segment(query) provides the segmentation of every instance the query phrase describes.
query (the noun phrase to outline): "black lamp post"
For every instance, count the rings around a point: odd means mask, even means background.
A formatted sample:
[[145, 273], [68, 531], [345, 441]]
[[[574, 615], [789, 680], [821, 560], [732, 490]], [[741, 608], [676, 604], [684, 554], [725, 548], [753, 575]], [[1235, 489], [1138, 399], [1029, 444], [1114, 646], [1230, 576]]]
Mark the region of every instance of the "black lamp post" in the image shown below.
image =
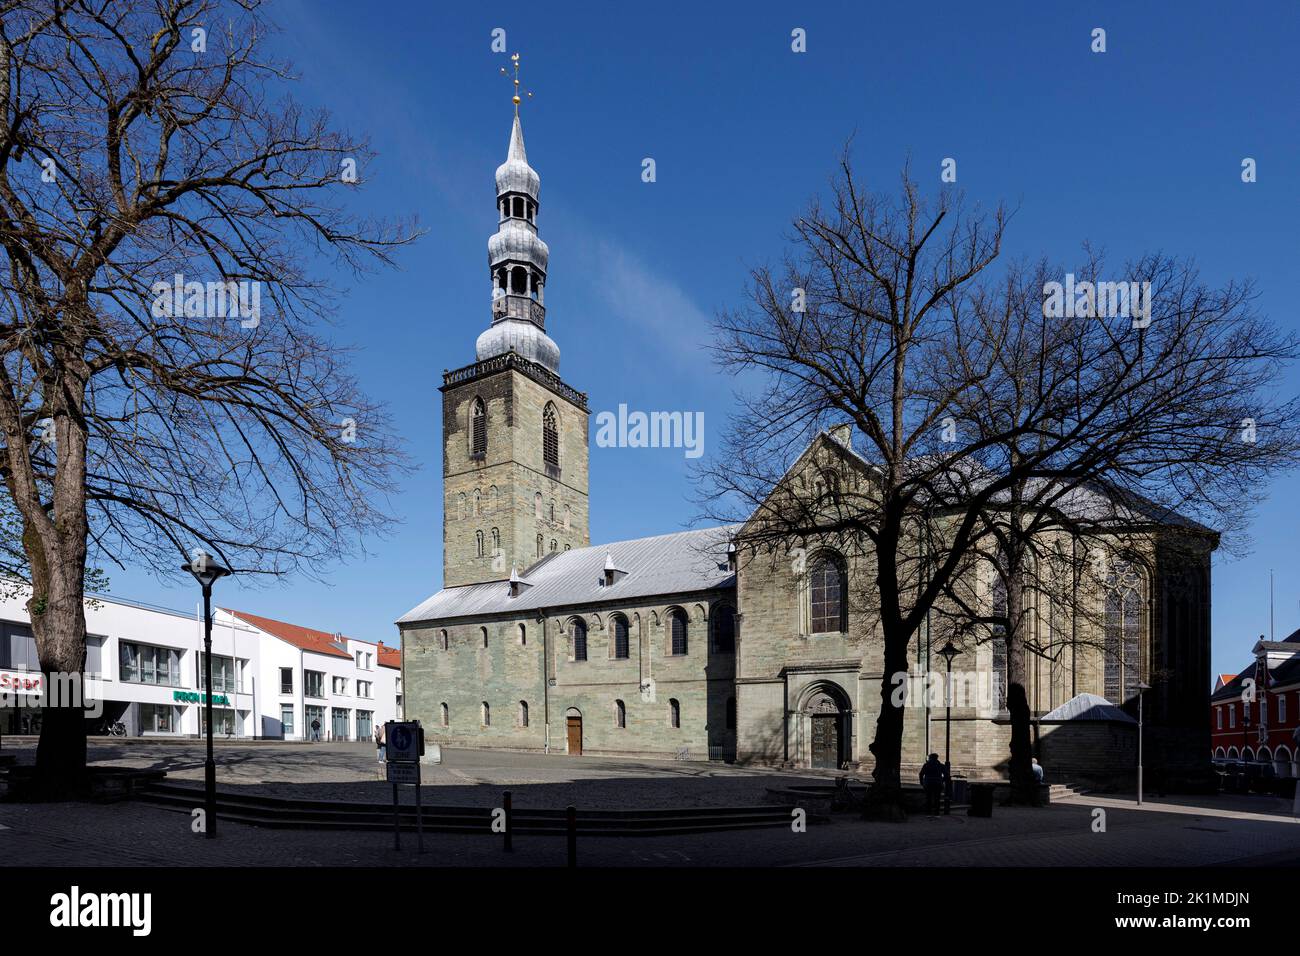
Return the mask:
[[951, 732], [951, 707], [952, 687], [951, 678], [953, 658], [960, 653], [949, 639], [945, 645], [938, 653], [945, 659], [947, 667], [945, 702], [945, 800], [944, 814], [950, 814], [951, 807], [952, 787], [950, 754]]
[[205, 773], [205, 832], [207, 838], [215, 838], [217, 829], [216, 812], [216, 782], [213, 743], [212, 625], [211, 612], [211, 598], [212, 586], [218, 579], [231, 573], [228, 569], [218, 564], [207, 553], [199, 552], [193, 560], [182, 566], [182, 570], [189, 571], [201, 586], [204, 602], [204, 642], [206, 750]]
[[1144, 774], [1143, 759], [1143, 693], [1152, 688], [1144, 682], [1139, 682], [1137, 686], [1138, 694], [1138, 755], [1137, 778], [1137, 803], [1140, 807], [1143, 802], [1143, 778]]

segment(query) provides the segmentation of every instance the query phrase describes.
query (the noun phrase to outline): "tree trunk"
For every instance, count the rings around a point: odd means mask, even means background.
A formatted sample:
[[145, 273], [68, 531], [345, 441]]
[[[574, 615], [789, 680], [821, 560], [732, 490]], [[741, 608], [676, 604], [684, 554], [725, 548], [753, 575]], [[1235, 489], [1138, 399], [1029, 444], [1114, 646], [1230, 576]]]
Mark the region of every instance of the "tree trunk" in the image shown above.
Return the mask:
[[84, 680], [85, 652], [85, 618], [82, 588], [85, 562], [63, 559], [61, 567], [50, 570], [47, 588], [36, 587], [28, 605], [40, 661], [45, 698], [34, 782], [34, 795], [45, 798], [71, 798], [84, 794], [87, 785]]
[[896, 703], [897, 684], [893, 675], [907, 672], [907, 635], [899, 633], [902, 627], [896, 623], [884, 628], [885, 664], [881, 679], [880, 706], [874, 739], [869, 748], [874, 757], [873, 780], [864, 809], [864, 816], [870, 819], [901, 821], [907, 818], [903, 806], [900, 774], [905, 710], [906, 702]]
[[43, 516], [39, 493], [22, 505], [25, 526], [24, 547], [32, 573], [32, 591], [28, 608], [43, 678], [45, 702], [33, 784], [36, 797], [74, 799], [87, 791], [84, 673], [86, 642], [84, 591], [89, 526], [86, 502], [87, 427], [84, 417], [84, 399], [89, 372], [81, 357], [80, 344], [69, 335], [68, 350], [62, 357], [60, 374], [43, 389], [54, 421], [57, 463], [51, 486], [49, 517]]

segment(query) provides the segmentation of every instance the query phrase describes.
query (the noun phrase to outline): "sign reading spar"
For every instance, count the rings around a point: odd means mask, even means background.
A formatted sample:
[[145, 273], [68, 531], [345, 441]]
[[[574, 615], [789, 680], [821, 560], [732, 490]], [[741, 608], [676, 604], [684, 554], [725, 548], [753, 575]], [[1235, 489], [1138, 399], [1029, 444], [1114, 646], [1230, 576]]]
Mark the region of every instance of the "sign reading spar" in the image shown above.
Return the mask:
[[6, 690], [17, 691], [27, 691], [39, 693], [41, 686], [41, 675], [21, 674], [0, 671], [0, 691]]

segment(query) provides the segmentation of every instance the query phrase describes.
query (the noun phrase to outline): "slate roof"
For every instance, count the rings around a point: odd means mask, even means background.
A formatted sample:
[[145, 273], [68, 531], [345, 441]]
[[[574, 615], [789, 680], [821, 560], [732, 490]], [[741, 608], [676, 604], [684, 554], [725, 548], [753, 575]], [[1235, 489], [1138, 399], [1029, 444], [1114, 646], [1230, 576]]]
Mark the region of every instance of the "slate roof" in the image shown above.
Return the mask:
[[[1075, 488], [1043, 477], [1026, 482], [1025, 492], [1031, 499], [1050, 500], [1061, 514], [1072, 520], [1100, 525], [1133, 525], [1154, 524], [1180, 528], [1206, 534], [1217, 535], [1215, 530], [1129, 489], [1112, 486], [1099, 480], [1080, 483]], [[975, 492], [993, 481], [993, 474], [985, 465], [965, 460], [945, 462], [939, 455], [919, 455], [904, 463], [905, 473], [915, 475], [935, 470], [928, 480], [940, 486], [947, 480], [947, 491], [956, 496]], [[824, 430], [823, 437], [849, 453], [870, 471], [879, 473], [880, 466], [853, 447]], [[1010, 501], [1010, 492], [1004, 492], [994, 497], [994, 504]]]
[[1211, 695], [1211, 701], [1236, 700], [1240, 699], [1243, 691], [1243, 681], [1247, 678], [1253, 678], [1256, 671], [1256, 663], [1253, 661], [1239, 673], [1224, 683], [1222, 687]]
[[[727, 525], [617, 542], [549, 554], [518, 576], [525, 586], [517, 597], [511, 597], [509, 583], [503, 580], [442, 589], [398, 619], [397, 625], [564, 606], [680, 594], [735, 586], [735, 572], [728, 569], [727, 548], [739, 525]], [[609, 586], [603, 584], [607, 556], [625, 573]]]
[[1094, 694], [1082, 693], [1072, 698], [1042, 717], [1042, 721], [1113, 721], [1125, 723], [1137, 723], [1137, 721], [1121, 709], [1104, 698]]

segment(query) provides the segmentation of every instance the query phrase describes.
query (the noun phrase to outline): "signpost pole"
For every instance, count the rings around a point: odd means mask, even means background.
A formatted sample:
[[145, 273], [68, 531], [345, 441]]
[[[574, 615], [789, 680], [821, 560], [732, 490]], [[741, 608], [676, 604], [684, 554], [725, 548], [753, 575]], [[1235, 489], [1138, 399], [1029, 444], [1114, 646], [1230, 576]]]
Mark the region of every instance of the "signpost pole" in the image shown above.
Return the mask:
[[394, 849], [400, 851], [400, 831], [401, 827], [399, 789], [400, 785], [414, 785], [416, 791], [415, 796], [418, 852], [423, 853], [423, 826], [420, 765], [419, 761], [424, 752], [423, 731], [418, 721], [388, 721], [384, 732], [387, 778], [393, 787]]
[[395, 782], [393, 785], [393, 807], [394, 829], [394, 851], [400, 851], [400, 824], [399, 805], [398, 786]]

